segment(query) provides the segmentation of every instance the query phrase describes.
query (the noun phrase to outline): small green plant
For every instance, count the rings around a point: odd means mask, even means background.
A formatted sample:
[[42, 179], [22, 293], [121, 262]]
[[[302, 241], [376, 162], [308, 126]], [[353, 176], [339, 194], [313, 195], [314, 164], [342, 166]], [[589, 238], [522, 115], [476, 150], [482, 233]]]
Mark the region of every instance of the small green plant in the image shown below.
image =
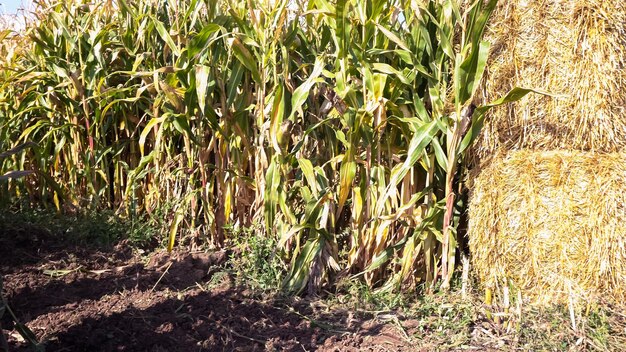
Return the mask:
[[[593, 345], [600, 349], [610, 350], [610, 345], [609, 341], [612, 331], [609, 312], [601, 309], [596, 309], [590, 313], [586, 319], [586, 326], [587, 334]], [[622, 338], [626, 333], [626, 328], [622, 333]]]
[[214, 273], [211, 277], [207, 285], [209, 289], [212, 289], [217, 288], [228, 282], [229, 278], [229, 274], [228, 271], [224, 270], [219, 270]]
[[361, 281], [351, 279], [342, 282], [337, 285], [337, 294], [328, 298], [332, 301], [337, 301], [342, 304], [347, 304], [351, 306], [356, 310], [361, 310], [371, 312], [378, 312], [406, 308], [413, 297], [405, 292], [399, 292], [377, 289], [373, 289]]
[[411, 308], [409, 313], [415, 315], [420, 322], [418, 333], [416, 337], [420, 339], [428, 337], [437, 341], [441, 347], [452, 348], [458, 347], [468, 342], [471, 337], [471, 328], [475, 323], [478, 317], [477, 305], [473, 302], [462, 299], [459, 291], [453, 291], [447, 295], [443, 295], [438, 293], [421, 296]]
[[231, 263], [233, 269], [239, 282], [256, 289], [264, 291], [274, 291], [280, 287], [287, 269], [276, 239], [270, 236], [261, 236], [254, 228], [236, 229], [228, 228], [231, 234], [234, 247], [237, 254], [232, 256]]
[[23, 236], [27, 237], [31, 236], [31, 231], [44, 232], [59, 239], [84, 245], [109, 246], [127, 235], [126, 221], [118, 217], [111, 211], [89, 211], [82, 213], [60, 215], [56, 211], [26, 206], [20, 206], [15, 209], [5, 209], [0, 215], [1, 222], [0, 233], [12, 234], [19, 237]]
[[166, 246], [167, 236], [169, 226], [172, 220], [172, 216], [174, 205], [172, 202], [165, 202], [148, 213], [140, 214], [134, 214], [125, 220], [128, 230], [128, 238], [131, 244], [138, 247], [148, 247], [156, 245], [162, 246]]
[[101, 211], [97, 212], [89, 212], [86, 214], [81, 214], [65, 219], [67, 226], [66, 232], [69, 238], [81, 242], [88, 244], [94, 244], [104, 246], [109, 246], [126, 235], [126, 231], [124, 221], [120, 219], [111, 211]]

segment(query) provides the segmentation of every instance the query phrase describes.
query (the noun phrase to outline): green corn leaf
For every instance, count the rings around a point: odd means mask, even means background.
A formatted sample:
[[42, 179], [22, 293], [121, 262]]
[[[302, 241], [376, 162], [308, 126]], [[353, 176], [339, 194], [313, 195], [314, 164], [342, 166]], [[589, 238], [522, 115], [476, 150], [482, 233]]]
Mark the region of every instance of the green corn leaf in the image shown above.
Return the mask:
[[314, 171], [313, 165], [309, 159], [299, 158], [297, 161], [304, 176], [312, 192], [314, 197], [319, 197], [319, 192], [317, 183]]
[[515, 87], [504, 96], [494, 101], [479, 107], [475, 110], [471, 126], [468, 132], [464, 137], [460, 145], [459, 152], [457, 153], [463, 153], [479, 135], [483, 125], [486, 112], [495, 107], [505, 104], [517, 101], [521, 99], [530, 93], [534, 93], [553, 97], [557, 97], [556, 95], [542, 90], [526, 88]]
[[172, 124], [178, 132], [184, 134], [188, 137], [195, 143], [200, 146], [200, 142], [196, 138], [193, 133], [189, 124], [189, 121], [187, 116], [183, 114], [178, 114], [176, 115], [172, 115], [172, 121], [171, 119]]
[[408, 52], [412, 52], [408, 45], [405, 42], [392, 32], [380, 24], [376, 23], [377, 28], [390, 40], [400, 47], [402, 49]]
[[379, 63], [373, 63], [372, 66], [373, 70], [390, 75], [393, 75], [399, 79], [403, 84], [410, 85], [412, 82], [412, 80], [405, 76], [401, 71], [397, 70], [390, 65], [389, 64]]
[[322, 72], [324, 65], [323, 57], [317, 57], [315, 60], [315, 64], [313, 70], [305, 82], [296, 89], [292, 95], [291, 104], [292, 109], [288, 119], [292, 121], [297, 111], [301, 109], [302, 106], [308, 97], [313, 86]]
[[230, 42], [231, 49], [232, 49], [235, 56], [250, 72], [254, 81], [258, 84], [262, 84], [261, 75], [258, 69], [257, 61], [246, 47], [239, 38], [232, 38]]
[[[350, 1], [346, 0], [337, 0], [335, 9], [326, 1], [318, 0], [316, 2], [319, 7], [320, 4], [322, 8], [327, 11], [335, 14], [335, 26], [330, 25], [336, 29], [336, 39], [338, 46], [337, 58], [341, 59], [347, 56], [349, 44], [350, 23], [346, 20], [349, 7]], [[328, 21], [333, 17], [327, 16]]]
[[296, 235], [302, 231], [307, 229], [311, 230], [315, 230], [315, 226], [314, 226], [310, 224], [306, 224], [302, 225], [297, 225], [293, 226], [290, 230], [282, 234], [278, 244], [279, 247], [284, 247], [287, 242], [288, 241]]
[[315, 224], [322, 209], [324, 204], [325, 203], [332, 199], [332, 194], [328, 191], [323, 192], [317, 199], [310, 199], [306, 206], [304, 217], [301, 222], [301, 224], [305, 224], [309, 223], [316, 227]]
[[229, 106], [234, 103], [235, 98], [239, 95], [238, 90], [240, 84], [242, 80], [245, 68], [240, 62], [236, 62], [233, 66], [230, 79], [227, 85], [227, 105]]
[[281, 145], [281, 141], [282, 137], [280, 129], [282, 123], [284, 119], [285, 110], [285, 106], [284, 89], [282, 84], [278, 84], [273, 98], [273, 104], [271, 112], [270, 121], [270, 138], [275, 151], [280, 154], [282, 153]]
[[157, 19], [153, 17], [150, 17], [157, 31], [162, 39], [168, 46], [176, 56], [180, 56], [181, 54], [180, 50], [178, 47], [174, 42], [169, 33], [162, 22]]
[[394, 191], [395, 188], [422, 155], [425, 148], [429, 145], [439, 129], [435, 121], [425, 124], [415, 132], [411, 140], [407, 153], [407, 157], [403, 164], [393, 170], [390, 180], [384, 195], [378, 200], [376, 208], [379, 215], [383, 212], [384, 204]]
[[191, 40], [189, 45], [187, 46], [188, 56], [196, 60], [204, 53], [210, 44], [209, 40], [212, 35], [223, 29], [224, 28], [216, 24], [208, 24]]
[[278, 195], [276, 191], [280, 185], [280, 171], [277, 156], [274, 156], [267, 170], [265, 178], [266, 178], [266, 185], [264, 201], [264, 210], [266, 226], [266, 231], [272, 231], [274, 223], [274, 219], [276, 215], [276, 211], [279, 205]]
[[530, 93], [534, 93], [546, 96], [555, 97], [559, 97], [561, 96], [542, 90], [529, 88], [515, 87], [502, 97], [494, 101], [482, 106], [476, 108], [475, 114], [485, 114], [489, 110], [495, 107], [505, 104], [517, 101], [521, 99]]
[[291, 267], [291, 270], [289, 275], [283, 283], [283, 289], [288, 292], [295, 294], [298, 294], [303, 291], [306, 286], [310, 273], [312, 263], [321, 252], [325, 244], [324, 236], [317, 235], [313, 238], [308, 240], [303, 247], [300, 253], [296, 258]]
[[489, 0], [486, 3], [482, 0], [478, 0], [472, 5], [466, 28], [468, 34], [465, 45], [472, 43], [475, 47], [480, 42], [489, 18], [497, 6], [498, 0]]
[[131, 15], [129, 16], [134, 19], [135, 18], [137, 17], [134, 11], [128, 4], [126, 0], [119, 0], [119, 2], [121, 9]]
[[295, 224], [297, 223], [297, 219], [291, 209], [287, 204], [287, 195], [284, 189], [282, 189], [278, 191], [279, 199], [279, 205], [280, 209], [283, 214], [287, 219], [291, 225]]
[[458, 106], [463, 106], [474, 94], [479, 85], [487, 63], [489, 51], [489, 43], [485, 42], [480, 42], [477, 50], [472, 50], [469, 56], [461, 64], [461, 54], [457, 55], [455, 63], [456, 63], [455, 72], [455, 88], [456, 102]]
[[356, 274], [352, 276], [353, 279], [375, 270], [379, 268], [386, 263], [392, 258], [394, 253], [403, 248], [410, 236], [407, 236], [394, 245], [386, 248], [372, 258], [371, 263], [367, 266], [365, 270]]
[[434, 150], [436, 159], [440, 167], [444, 170], [448, 170], [448, 161], [445, 153], [440, 143], [437, 138], [433, 138], [432, 141], [432, 146]]

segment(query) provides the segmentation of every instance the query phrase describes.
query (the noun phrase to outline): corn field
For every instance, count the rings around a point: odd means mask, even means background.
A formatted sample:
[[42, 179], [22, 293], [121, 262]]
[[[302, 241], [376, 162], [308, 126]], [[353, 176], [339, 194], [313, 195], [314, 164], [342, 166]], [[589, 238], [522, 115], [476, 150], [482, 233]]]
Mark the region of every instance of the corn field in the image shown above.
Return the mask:
[[24, 169], [23, 178], [0, 182], [0, 201], [7, 205], [19, 200], [67, 212], [79, 209], [114, 209], [122, 217], [141, 218], [167, 206], [169, 227], [165, 232], [170, 247], [187, 240], [222, 248], [228, 241], [229, 229], [258, 225], [261, 236], [272, 236], [280, 243], [277, 251], [291, 267], [283, 287], [291, 293], [312, 292], [340, 277], [358, 277], [371, 286], [395, 290], [419, 285], [448, 287], [459, 255], [459, 226], [465, 207], [462, 195], [467, 168], [466, 155], [488, 108], [520, 98], [530, 90], [517, 88], [500, 100], [480, 106], [479, 89], [490, 45], [482, 40], [484, 28], [497, 1], [423, 0], [153, 0], [59, 1], [41, 0], [23, 32], [0, 31], [0, 151], [13, 150], [0, 159], [0, 175]]

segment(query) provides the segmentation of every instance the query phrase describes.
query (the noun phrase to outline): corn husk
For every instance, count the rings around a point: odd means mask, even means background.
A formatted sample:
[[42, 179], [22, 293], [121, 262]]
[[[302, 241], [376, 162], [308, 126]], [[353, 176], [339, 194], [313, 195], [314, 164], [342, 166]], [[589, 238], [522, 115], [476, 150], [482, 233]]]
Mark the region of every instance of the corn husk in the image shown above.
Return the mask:
[[591, 152], [567, 151], [536, 151], [520, 150], [497, 157], [475, 179], [470, 199], [468, 236], [474, 268], [480, 279], [487, 287], [494, 288], [511, 284], [521, 290], [523, 295], [533, 304], [581, 302], [601, 297], [616, 301], [626, 299], [626, 154], [620, 153], [599, 154]]
[[488, 116], [476, 150], [479, 157], [483, 158], [500, 149], [513, 150], [526, 148], [536, 150], [568, 149], [610, 152], [621, 150], [626, 146], [626, 55], [626, 2], [593, 0], [587, 1], [571, 0], [527, 1], [500, 1], [488, 31], [487, 39], [492, 43], [490, 61], [485, 78], [484, 102], [492, 101], [500, 97], [515, 86], [541, 89], [557, 95], [553, 97], [532, 94], [516, 103], [505, 105], [495, 109]]

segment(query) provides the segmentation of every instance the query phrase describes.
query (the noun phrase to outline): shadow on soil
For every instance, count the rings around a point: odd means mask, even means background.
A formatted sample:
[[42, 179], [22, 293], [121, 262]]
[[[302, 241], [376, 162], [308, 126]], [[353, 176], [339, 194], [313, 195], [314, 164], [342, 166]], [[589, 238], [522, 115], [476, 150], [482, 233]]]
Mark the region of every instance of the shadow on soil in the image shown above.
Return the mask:
[[[40, 234], [27, 241], [13, 241], [0, 234], [0, 271], [5, 281], [4, 294], [17, 315], [45, 344], [47, 351], [252, 351], [273, 350], [296, 351], [324, 350], [329, 351], [361, 350], [368, 336], [374, 336], [391, 351], [403, 343], [397, 337], [382, 330], [385, 324], [357, 319], [348, 311], [314, 312], [310, 302], [275, 299], [261, 299], [244, 288], [234, 285], [232, 277], [222, 271], [212, 274], [226, 259], [226, 253], [167, 254], [158, 252], [145, 264], [123, 243], [108, 249], [87, 248], [64, 244]], [[5, 316], [2, 322], [12, 350], [28, 350]], [[359, 335], [347, 342], [343, 337]]]

